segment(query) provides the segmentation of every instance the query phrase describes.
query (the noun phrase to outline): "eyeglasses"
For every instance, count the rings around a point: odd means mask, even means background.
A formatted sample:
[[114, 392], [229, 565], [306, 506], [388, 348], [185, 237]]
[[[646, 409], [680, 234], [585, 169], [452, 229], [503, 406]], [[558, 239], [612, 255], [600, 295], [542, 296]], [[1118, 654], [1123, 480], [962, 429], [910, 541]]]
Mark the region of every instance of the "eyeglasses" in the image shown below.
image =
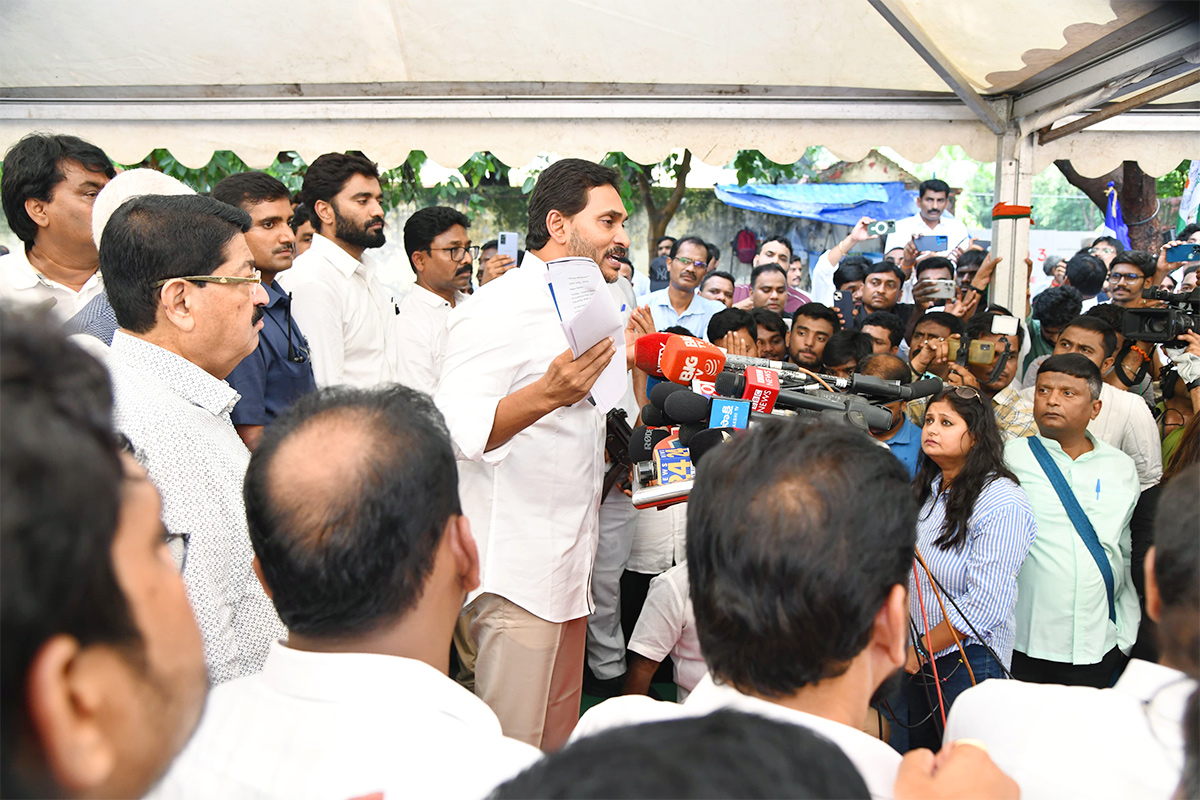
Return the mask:
[[162, 536], [180, 573], [183, 574], [186, 566], [191, 533], [173, 533], [167, 532]]
[[223, 276], [213, 275], [179, 276], [161, 280], [154, 283], [153, 288], [159, 288], [174, 280], [181, 280], [192, 282], [226, 284], [261, 284], [261, 273], [258, 269], [254, 269], [251, 276]]
[[463, 256], [470, 251], [472, 261], [477, 259], [481, 250], [480, 246], [475, 246], [463, 247], [459, 247], [445, 248], [425, 248], [426, 251], [431, 253], [435, 251], [445, 252], [449, 254], [449, 258], [454, 262], [459, 262], [463, 260]]
[[1126, 273], [1114, 273], [1109, 273], [1108, 278], [1109, 282], [1114, 284], [1121, 283], [1134, 283], [1145, 279], [1142, 274]]
[[706, 269], [708, 262], [704, 260], [695, 260], [676, 257], [673, 259], [684, 266], [692, 266], [698, 269]]
[[949, 386], [944, 389], [941, 396], [943, 398], [952, 394], [957, 397], [964, 400], [979, 400], [982, 404], [983, 398], [979, 391], [973, 387], [967, 386]]

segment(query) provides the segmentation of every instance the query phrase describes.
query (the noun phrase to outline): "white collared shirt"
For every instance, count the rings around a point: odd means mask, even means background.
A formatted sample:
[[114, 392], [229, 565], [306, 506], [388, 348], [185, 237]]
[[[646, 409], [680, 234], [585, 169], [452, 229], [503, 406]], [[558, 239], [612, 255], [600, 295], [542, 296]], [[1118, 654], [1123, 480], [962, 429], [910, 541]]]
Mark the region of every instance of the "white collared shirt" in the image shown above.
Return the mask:
[[715, 683], [711, 675], [705, 675], [683, 704], [655, 700], [644, 696], [624, 696], [609, 699], [590, 709], [582, 717], [571, 737], [572, 741], [616, 727], [705, 715], [724, 709], [754, 714], [803, 727], [823, 736], [839, 747], [860, 773], [872, 797], [878, 800], [888, 800], [893, 797], [896, 774], [901, 761], [901, 755], [885, 742], [848, 725], [744, 694], [732, 687]]
[[708, 671], [701, 652], [689, 590], [687, 564], [680, 563], [651, 580], [645, 602], [628, 644], [628, 649], [660, 664], [669, 654], [672, 658], [675, 682], [678, 686], [679, 702], [684, 702]]
[[19, 249], [0, 257], [0, 299], [22, 305], [36, 305], [53, 300], [52, 315], [63, 323], [71, 318], [85, 305], [103, 291], [102, 277], [98, 269], [85, 283], [83, 287], [78, 291], [50, 279], [35, 270], [23, 250]]
[[219, 798], [342, 799], [378, 793], [386, 800], [405, 798], [479, 798], [541, 757], [535, 747], [504, 737], [497, 717], [485, 703], [428, 664], [412, 659], [369, 653], [321, 653], [296, 650], [274, 642], [262, 673], [223, 685], [210, 693], [198, 731], [150, 796], [154, 798]]
[[948, 719], [945, 741], [966, 738], [982, 740], [995, 763], [1019, 784], [1023, 800], [1081, 798], [1170, 798], [1179, 784], [1184, 758], [1183, 725], [1185, 703], [1197, 684], [1180, 671], [1133, 658], [1113, 688], [1105, 689], [989, 679], [956, 698]]
[[399, 308], [379, 280], [374, 260], [365, 252], [359, 262], [330, 239], [314, 233], [311, 247], [296, 259], [294, 265], [277, 278], [281, 286], [292, 295], [292, 314], [308, 340], [316, 383], [320, 387], [342, 384], [369, 389], [395, 380], [394, 324]]
[[287, 633], [252, 570], [253, 552], [249, 538], [242, 489], [250, 455], [230, 421], [230, 412], [240, 396], [228, 385], [181, 356], [120, 330], [115, 333], [107, 363], [113, 384], [115, 429], [128, 438], [162, 498], [162, 519], [169, 532], [190, 534], [184, 578], [190, 603], [202, 633], [210, 681], [216, 685], [260, 670], [271, 642]]
[[[447, 318], [452, 307], [446, 299], [415, 283], [410, 291], [400, 302], [395, 328], [397, 357], [395, 377], [397, 382], [431, 395], [435, 392], [445, 351]], [[470, 299], [470, 295], [455, 291], [455, 308]]]
[[937, 225], [931, 229], [919, 213], [909, 217], [897, 220], [895, 232], [887, 235], [884, 252], [899, 247], [905, 247], [911, 240], [913, 234], [920, 236], [947, 236], [947, 248], [938, 253], [944, 255], [958, 247], [965, 248], [969, 234], [964, 224], [953, 217], [949, 212], [945, 211], [941, 216]]
[[[569, 347], [545, 279], [545, 262], [527, 252], [522, 264], [478, 289], [472, 299], [449, 313], [446, 351], [435, 401], [445, 417], [457, 453], [463, 511], [470, 521], [480, 554], [482, 585], [469, 599], [483, 592], [495, 593], [548, 621], [558, 623], [589, 615], [591, 610], [590, 579], [598, 541], [598, 517], [603, 474], [604, 416], [586, 400], [550, 412], [497, 448], [485, 452], [500, 400], [541, 378], [552, 360]], [[624, 357], [620, 347], [614, 358]]]

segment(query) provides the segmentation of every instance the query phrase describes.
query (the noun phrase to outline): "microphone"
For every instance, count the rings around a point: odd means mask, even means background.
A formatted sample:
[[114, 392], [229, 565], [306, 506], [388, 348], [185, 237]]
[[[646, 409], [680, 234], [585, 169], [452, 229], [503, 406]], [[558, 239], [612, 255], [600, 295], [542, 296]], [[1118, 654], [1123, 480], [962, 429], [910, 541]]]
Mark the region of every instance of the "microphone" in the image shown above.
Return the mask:
[[694, 467], [698, 467], [701, 458], [711, 450], [721, 444], [732, 440], [734, 428], [711, 428], [700, 432], [691, 437], [689, 450], [691, 461]]
[[648, 403], [642, 407], [640, 416], [644, 426], [650, 428], [662, 428], [671, 426], [672, 421], [667, 419], [663, 412], [651, 403]]
[[727, 355], [725, 364], [726, 368], [744, 369], [751, 367], [759, 367], [771, 369], [780, 372], [800, 372], [799, 367], [791, 363], [761, 358], [736, 355]]
[[693, 379], [710, 380], [720, 373], [725, 362], [725, 355], [718, 347], [699, 339], [672, 334], [664, 346], [659, 366], [663, 376], [668, 380], [678, 384], [689, 385]]
[[[826, 392], [819, 394], [779, 390], [774, 403], [777, 408], [818, 412], [827, 411], [842, 415], [852, 424], [864, 429], [887, 430], [892, 426], [892, 415], [889, 409], [877, 407], [858, 397], [836, 395]], [[723, 373], [718, 379], [718, 391], [727, 390], [735, 396], [744, 396], [748, 388], [745, 376], [734, 373]]]
[[667, 416], [680, 423], [699, 423], [708, 419], [711, 405], [709, 399], [703, 396], [684, 389], [672, 393], [665, 399], [664, 410]]
[[[675, 393], [683, 391], [686, 392], [687, 388], [676, 383], [664, 382], [655, 386], [650, 392], [648, 398], [653, 405], [658, 409], [665, 412], [665, 404], [668, 397]], [[669, 413], [665, 415], [669, 418]]]
[[693, 437], [703, 431], [709, 430], [708, 426], [706, 421], [694, 423], [684, 423], [679, 426], [679, 441], [682, 446], [688, 447]]
[[779, 376], [775, 371], [760, 367], [748, 367], [743, 375], [733, 372], [724, 372], [717, 376], [716, 391], [723, 396], [750, 400], [750, 410], [759, 413], [771, 413], [780, 395]]
[[658, 444], [670, 436], [670, 431], [662, 428], [648, 428], [644, 426], [639, 426], [633, 430], [629, 443], [629, 456], [632, 463], [638, 463], [650, 460], [654, 449]]
[[941, 391], [944, 382], [937, 378], [922, 379], [907, 386], [884, 380], [874, 376], [855, 374], [850, 377], [848, 389], [853, 392], [894, 400], [902, 400], [906, 401], [934, 395]]
[[651, 333], [639, 337], [635, 344], [635, 364], [637, 368], [656, 378], [664, 378], [660, 368], [660, 361], [663, 348], [672, 334], [660, 333]]

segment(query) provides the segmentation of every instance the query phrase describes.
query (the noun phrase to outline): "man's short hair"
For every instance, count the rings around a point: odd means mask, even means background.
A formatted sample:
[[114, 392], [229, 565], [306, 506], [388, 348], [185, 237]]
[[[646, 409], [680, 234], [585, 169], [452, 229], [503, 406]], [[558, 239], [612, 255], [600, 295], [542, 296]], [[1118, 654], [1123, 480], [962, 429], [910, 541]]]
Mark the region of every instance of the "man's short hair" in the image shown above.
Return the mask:
[[886, 353], [873, 354], [858, 362], [855, 372], [889, 381], [897, 381], [902, 385], [910, 385], [912, 378], [912, 372], [908, 364], [897, 356]]
[[16, 763], [32, 754], [22, 752], [22, 742], [31, 726], [26, 705], [26, 678], [37, 653], [48, 640], [59, 634], [71, 635], [83, 645], [112, 644], [118, 653], [141, 654], [141, 637], [115, 574], [112, 549], [119, 518], [123, 472], [112, 427], [112, 393], [106, 369], [67, 338], [45, 311], [0, 306], [0, 407], [0, 494], [4, 499], [0, 509], [0, 624], [4, 637], [0, 666], [4, 687], [0, 700], [0, 790], [6, 796], [38, 796], [48, 789], [21, 786]]
[[1075, 318], [1063, 326], [1063, 330], [1074, 327], [1099, 333], [1102, 337], [1103, 356], [1105, 359], [1113, 355], [1117, 348], [1117, 334], [1108, 323], [1098, 317], [1082, 315]]
[[751, 339], [757, 339], [757, 324], [751, 313], [745, 310], [736, 308], [728, 308], [715, 313], [710, 319], [707, 329], [707, 337], [710, 342], [716, 342], [728, 334], [735, 331], [746, 329]]
[[1112, 246], [1116, 251], [1117, 255], [1120, 255], [1124, 250], [1124, 246], [1119, 240], [1111, 236], [1103, 235], [1098, 237], [1091, 243], [1090, 247], [1093, 248], [1103, 243], [1106, 243]]
[[100, 267], [108, 299], [120, 327], [135, 333], [145, 333], [153, 329], [156, 321], [160, 289], [155, 283], [171, 278], [212, 274], [226, 259], [224, 251], [229, 240], [249, 229], [252, 220], [245, 211], [210, 198], [198, 195], [143, 195], [130, 200], [118, 208], [108, 222], [99, 252]]
[[957, 270], [979, 268], [986, 259], [988, 254], [983, 250], [970, 249], [962, 253], [957, 260]]
[[765, 307], [752, 308], [749, 312], [754, 319], [759, 329], [766, 329], [778, 334], [786, 339], [788, 331], [786, 323], [781, 315]]
[[[610, 798], [617, 800], [663, 797], [678, 798], [734, 797], [751, 798], [869, 798], [868, 788], [848, 757], [827, 739], [802, 726], [723, 708], [708, 715], [619, 727], [579, 739], [557, 753], [550, 754], [498, 788], [492, 795], [497, 800], [562, 800], [566, 798]], [[638, 763], [636, 769], [612, 769], [615, 763]]]
[[101, 173], [110, 179], [117, 175], [111, 161], [100, 148], [75, 136], [35, 133], [30, 133], [10, 148], [3, 161], [3, 170], [0, 179], [0, 200], [10, 228], [27, 247], [33, 245], [38, 228], [25, 209], [26, 200], [34, 198], [48, 203], [56, 186], [66, 178], [61, 167], [64, 161], [75, 161], [89, 171]]
[[[895, 585], [906, 585], [915, 547], [917, 510], [904, 466], [860, 431], [842, 424], [770, 420], [709, 453], [696, 479], [687, 514], [687, 554], [690, 590], [702, 652], [713, 676], [739, 690], [775, 698], [842, 674], [870, 640], [875, 617]], [[855, 487], [856, 497], [847, 497], [846, 487]]]
[[903, 339], [905, 327], [901, 319], [893, 313], [885, 311], [877, 311], [869, 314], [862, 319], [858, 329], [868, 326], [873, 326], [886, 329], [889, 333], [889, 337], [892, 347], [898, 347]]
[[470, 221], [465, 214], [453, 208], [437, 206], [417, 210], [406, 222], [404, 228], [404, 247], [415, 274], [416, 269], [412, 262], [415, 253], [429, 248], [435, 238], [456, 225], [460, 225], [465, 229], [470, 227]]
[[888, 261], [885, 260], [871, 264], [866, 271], [866, 277], [873, 274], [884, 273], [890, 274], [898, 278], [902, 286], [907, 279], [903, 271], [896, 265]]
[[761, 254], [763, 248], [766, 244], [774, 242], [781, 244], [786, 247], [790, 261], [793, 254], [793, 248], [790, 241], [788, 239], [781, 236], [776, 236], [767, 239], [760, 243], [756, 251], [756, 255]]
[[798, 307], [792, 316], [794, 326], [797, 319], [801, 317], [805, 317], [816, 320], [824, 320], [830, 322], [833, 331], [837, 333], [842, 327], [840, 319], [835, 310], [823, 304], [816, 302], [811, 302]]
[[873, 353], [873, 341], [870, 336], [859, 330], [846, 329], [837, 331], [828, 339], [823, 352], [822, 363], [827, 366], [840, 366], [853, 360], [855, 364]]
[[1085, 297], [1092, 297], [1100, 292], [1107, 277], [1107, 269], [1102, 261], [1096, 257], [1085, 253], [1075, 255], [1066, 263], [1066, 278], [1070, 285], [1074, 287]]
[[1087, 382], [1092, 401], [1099, 399], [1103, 383], [1101, 373], [1095, 363], [1082, 354], [1076, 353], [1052, 355], [1045, 360], [1038, 369], [1038, 376], [1049, 373], [1059, 373], [1083, 379]]
[[498, 249], [498, 239], [491, 239], [481, 244], [480, 249], [481, 251], [489, 249]]
[[1200, 223], [1192, 223], [1182, 228], [1174, 239], [1180, 241], [1185, 241], [1193, 234], [1200, 231]]
[[842, 259], [834, 273], [833, 280], [835, 288], [839, 289], [847, 283], [865, 281], [866, 276], [871, 268], [871, 261], [864, 256], [858, 255], [851, 255]]
[[313, 222], [314, 216], [310, 209], [302, 203], [299, 204], [295, 206], [290, 224], [293, 233], [297, 233], [301, 226], [306, 223], [312, 224], [315, 229], [316, 223]]
[[731, 285], [736, 285], [734, 278], [729, 272], [719, 270], [715, 270], [706, 273], [698, 288], [702, 291], [707, 283], [712, 279], [717, 278], [727, 280], [729, 281]]
[[1123, 330], [1123, 323], [1125, 312], [1123, 307], [1111, 302], [1094, 305], [1082, 314], [1083, 316], [1092, 317], [1099, 319], [1107, 323], [1114, 332], [1121, 334]]
[[310, 211], [312, 226], [317, 230], [321, 230], [321, 222], [315, 211], [317, 201], [331, 202], [345, 187], [348, 181], [355, 175], [362, 175], [368, 178], [380, 179], [377, 165], [361, 154], [326, 153], [320, 156], [307, 168], [301, 191], [302, 202]]
[[917, 327], [926, 322], [932, 322], [947, 329], [950, 335], [957, 334], [961, 337], [964, 333], [964, 326], [961, 318], [944, 311], [940, 311], [930, 310], [918, 317], [912, 328], [915, 333]]
[[1032, 299], [1031, 317], [1038, 321], [1043, 329], [1047, 327], [1060, 329], [1081, 313], [1083, 298], [1079, 291], [1072, 286], [1054, 286], [1044, 290]]
[[1119, 264], [1124, 264], [1132, 266], [1142, 273], [1143, 278], [1151, 278], [1156, 274], [1157, 260], [1156, 255], [1140, 250], [1119, 250], [1109, 266], [1110, 271]]
[[1193, 464], [1171, 479], [1163, 491], [1158, 503], [1158, 512], [1155, 518], [1155, 543], [1154, 574], [1162, 604], [1162, 617], [1158, 629], [1162, 654], [1194, 675], [1200, 668], [1200, 619], [1200, 537], [1195, 536], [1200, 527], [1200, 495], [1195, 491], [1200, 479], [1200, 465]]
[[[915, 272], [918, 277], [925, 271], [933, 269], [947, 269], [952, 276], [956, 272], [956, 268], [955, 264], [945, 257], [939, 256], [931, 256], [916, 262], [915, 268]], [[976, 251], [967, 251], [970, 252], [978, 252]]]
[[938, 192], [945, 193], [948, 197], [950, 193], [950, 186], [945, 182], [937, 178], [926, 180], [919, 184], [918, 191], [918, 198], [923, 197], [926, 192]]
[[[970, 339], [976, 339], [984, 335], [991, 335], [994, 318], [1000, 316], [1013, 316], [1009, 310], [999, 305], [991, 305], [983, 313], [977, 313], [968, 320], [965, 327], [965, 334]], [[1018, 343], [1018, 350], [1023, 346], [1025, 333], [1023, 324], [1018, 319], [1016, 336]], [[1012, 357], [1016, 358], [1018, 354], [1014, 352]]]
[[263, 202], [286, 200], [290, 203], [290, 193], [286, 186], [276, 178], [264, 172], [258, 171], [249, 171], [230, 175], [220, 181], [212, 190], [210, 196], [214, 199], [248, 211], [250, 207]]
[[675, 237], [663, 235], [658, 238], [655, 243], [656, 248], [661, 245], [663, 241], [668, 241], [672, 243], [672, 245], [675, 243], [676, 239]]
[[690, 244], [705, 249], [707, 255], [707, 243], [702, 239], [696, 236], [691, 235], [687, 235], [676, 240], [672, 246], [668, 258], [672, 259], [676, 258], [680, 249], [684, 246]]
[[528, 228], [526, 236], [526, 250], [536, 251], [546, 246], [551, 239], [546, 222], [548, 214], [557, 209], [565, 218], [572, 218], [586, 208], [588, 191], [594, 188], [607, 185], [620, 192], [621, 179], [619, 173], [614, 169], [582, 159], [569, 158], [557, 161], [542, 171], [530, 196], [528, 208]]
[[782, 266], [775, 262], [771, 262], [754, 267], [751, 272], [749, 285], [753, 289], [756, 284], [758, 279], [762, 274], [770, 272], [777, 272], [783, 275], [786, 283], [787, 272]]
[[719, 247], [711, 242], [706, 243], [708, 261], [712, 261], [714, 258], [718, 258], [720, 254]]
[[679, 335], [683, 336], [694, 337], [694, 335], [688, 328], [679, 325], [669, 326], [660, 332]]
[[[396, 383], [374, 390], [334, 387], [304, 396], [269, 427], [249, 463], [244, 492], [250, 537], [279, 617], [294, 634], [316, 637], [354, 636], [401, 617], [418, 602], [449, 518], [460, 513], [456, 464], [443, 418], [427, 395]], [[318, 431], [358, 428], [363, 445], [355, 472], [317, 488], [308, 483], [301, 497], [291, 488], [307, 465], [277, 460], [290, 439], [314, 428]]]

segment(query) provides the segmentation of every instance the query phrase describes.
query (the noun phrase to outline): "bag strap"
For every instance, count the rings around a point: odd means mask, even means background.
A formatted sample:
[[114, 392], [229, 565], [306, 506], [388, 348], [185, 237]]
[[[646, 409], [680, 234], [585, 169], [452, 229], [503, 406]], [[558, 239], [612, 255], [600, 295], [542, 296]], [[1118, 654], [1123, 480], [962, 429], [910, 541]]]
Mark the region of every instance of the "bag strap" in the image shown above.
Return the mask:
[[1035, 436], [1028, 438], [1030, 448], [1042, 469], [1054, 488], [1080, 538], [1095, 562], [1104, 580], [1108, 601], [1109, 619], [1116, 623], [1114, 595], [1114, 578], [1111, 565], [1094, 529], [1073, 491], [1067, 483], [1065, 478], [1040, 440]]

